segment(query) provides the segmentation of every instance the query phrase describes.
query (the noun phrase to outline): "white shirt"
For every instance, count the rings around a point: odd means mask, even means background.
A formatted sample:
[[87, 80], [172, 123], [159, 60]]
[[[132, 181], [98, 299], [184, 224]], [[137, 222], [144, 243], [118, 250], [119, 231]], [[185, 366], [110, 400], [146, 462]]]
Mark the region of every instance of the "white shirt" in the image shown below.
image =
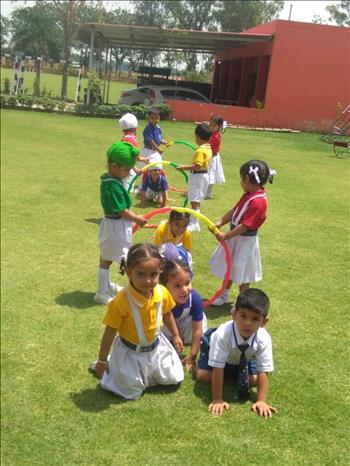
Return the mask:
[[272, 343], [271, 338], [267, 331], [261, 327], [252, 335], [246, 340], [241, 336], [234, 321], [228, 321], [218, 327], [216, 331], [212, 333], [210, 340], [209, 363], [210, 367], [224, 368], [226, 363], [238, 365], [242, 354], [237, 345], [245, 344], [249, 345], [245, 353], [248, 360], [251, 360], [255, 355], [257, 368], [257, 372], [272, 372], [274, 369], [272, 351]]

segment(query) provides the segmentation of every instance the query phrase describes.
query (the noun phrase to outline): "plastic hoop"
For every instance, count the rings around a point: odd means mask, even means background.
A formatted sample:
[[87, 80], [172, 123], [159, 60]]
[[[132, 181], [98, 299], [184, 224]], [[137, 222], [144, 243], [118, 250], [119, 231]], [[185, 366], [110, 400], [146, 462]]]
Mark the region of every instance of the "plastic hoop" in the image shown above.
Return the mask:
[[[147, 171], [150, 167], [161, 165], [169, 165], [175, 168], [175, 170], [178, 165], [177, 163], [169, 161], [160, 161], [156, 162], [153, 162], [143, 167], [142, 170], [143, 173]], [[131, 190], [134, 183], [139, 176], [140, 175], [136, 174], [131, 181], [128, 187], [127, 191], [129, 194]], [[188, 177], [187, 172], [183, 171], [179, 173], [182, 173], [186, 181], [186, 185], [188, 182]], [[187, 195], [184, 201], [184, 207], [187, 205], [188, 201]]]
[[[183, 207], [162, 207], [149, 212], [143, 216], [148, 220], [153, 217], [153, 216], [163, 214], [173, 210], [180, 212], [186, 212], [196, 217], [200, 220], [204, 222], [212, 229], [216, 232], [219, 231], [212, 221], [202, 214], [195, 210]], [[226, 240], [220, 240], [219, 242], [223, 248], [225, 253], [226, 270], [222, 285], [214, 294], [210, 299], [204, 301], [204, 306], [205, 308], [209, 306], [223, 293], [230, 278], [232, 263], [231, 256]], [[132, 229], [133, 236], [137, 231], [139, 229], [139, 225], [135, 224]]]

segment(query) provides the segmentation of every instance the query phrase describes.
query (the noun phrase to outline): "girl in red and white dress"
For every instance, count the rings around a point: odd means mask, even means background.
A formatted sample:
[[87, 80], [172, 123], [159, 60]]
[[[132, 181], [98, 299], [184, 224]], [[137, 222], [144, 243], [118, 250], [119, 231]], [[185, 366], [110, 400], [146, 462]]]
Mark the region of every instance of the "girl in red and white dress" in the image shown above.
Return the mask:
[[[229, 302], [229, 291], [233, 282], [239, 285], [239, 291], [249, 288], [250, 284], [262, 280], [262, 275], [258, 231], [266, 219], [267, 205], [266, 191], [263, 187], [268, 180], [271, 184], [273, 175], [265, 161], [252, 160], [243, 164], [240, 168], [241, 186], [244, 192], [238, 203], [214, 225], [219, 228], [230, 222], [230, 231], [217, 233], [216, 237], [220, 240], [226, 240], [231, 253], [232, 265], [230, 279], [224, 292], [211, 304], [219, 306]], [[226, 271], [225, 253], [220, 244], [214, 252], [210, 260], [211, 270], [214, 275], [223, 279]]]
[[225, 128], [226, 123], [221, 116], [213, 116], [210, 120], [209, 124], [212, 135], [210, 140], [210, 144], [212, 152], [212, 157], [210, 165], [208, 172], [209, 179], [209, 183], [205, 199], [213, 199], [213, 190], [214, 184], [225, 184], [225, 177], [220, 156], [221, 136]]

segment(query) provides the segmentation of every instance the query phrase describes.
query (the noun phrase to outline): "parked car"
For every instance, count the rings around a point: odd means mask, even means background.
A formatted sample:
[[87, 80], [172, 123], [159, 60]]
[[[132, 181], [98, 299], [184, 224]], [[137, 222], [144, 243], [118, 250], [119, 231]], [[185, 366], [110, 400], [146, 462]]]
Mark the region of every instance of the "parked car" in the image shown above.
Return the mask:
[[144, 104], [148, 105], [165, 103], [163, 102], [168, 99], [191, 101], [195, 101], [203, 103], [209, 103], [210, 101], [202, 94], [192, 89], [172, 86], [143, 86], [138, 88], [122, 91], [121, 96], [119, 100], [119, 104], [132, 105]]

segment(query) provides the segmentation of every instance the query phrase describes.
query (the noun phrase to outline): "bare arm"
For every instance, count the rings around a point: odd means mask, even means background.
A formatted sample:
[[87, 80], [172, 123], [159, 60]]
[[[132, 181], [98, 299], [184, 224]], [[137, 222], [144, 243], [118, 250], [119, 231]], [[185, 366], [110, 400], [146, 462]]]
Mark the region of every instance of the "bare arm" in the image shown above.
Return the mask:
[[179, 171], [193, 171], [201, 169], [201, 165], [197, 164], [193, 164], [189, 165], [179, 165], [175, 168]]
[[219, 228], [230, 222], [233, 213], [233, 209], [229, 210], [231, 211], [226, 212], [222, 218], [217, 222], [215, 224], [216, 227]]
[[200, 347], [202, 334], [202, 321], [192, 321], [192, 340], [190, 354], [186, 357], [182, 361], [185, 366], [191, 368], [195, 362]]
[[181, 353], [183, 349], [183, 343], [180, 337], [177, 326], [175, 320], [171, 311], [163, 315], [163, 320], [165, 324], [171, 333], [174, 346], [178, 353]]
[[229, 231], [230, 232], [223, 233], [225, 232], [220, 232], [216, 234], [215, 235], [218, 240], [228, 240], [232, 238], [240, 235], [247, 231], [248, 229], [245, 225], [241, 224], [239, 225], [237, 225], [234, 229]]
[[212, 375], [212, 401], [209, 406], [209, 410], [212, 414], [217, 415], [221, 415], [224, 411], [229, 409], [229, 404], [223, 400], [223, 390], [224, 372], [224, 368], [213, 368]]
[[121, 217], [124, 218], [125, 218], [136, 223], [140, 226], [143, 226], [147, 223], [147, 219], [140, 215], [138, 215], [129, 209], [126, 209], [121, 212]]
[[107, 359], [110, 351], [111, 346], [114, 340], [116, 334], [116, 330], [108, 326], [106, 326], [101, 342], [100, 346], [99, 355], [99, 359], [96, 365], [96, 372], [100, 378], [106, 370], [107, 374], [109, 371]]
[[277, 410], [266, 402], [268, 387], [268, 375], [264, 372], [260, 372], [257, 376], [257, 402], [253, 404], [252, 409], [255, 412], [260, 416], [267, 418], [272, 417], [272, 413], [277, 413]]
[[151, 138], [150, 140], [149, 138], [148, 143], [151, 145], [152, 149], [160, 153], [161, 155], [163, 152], [163, 151]]

